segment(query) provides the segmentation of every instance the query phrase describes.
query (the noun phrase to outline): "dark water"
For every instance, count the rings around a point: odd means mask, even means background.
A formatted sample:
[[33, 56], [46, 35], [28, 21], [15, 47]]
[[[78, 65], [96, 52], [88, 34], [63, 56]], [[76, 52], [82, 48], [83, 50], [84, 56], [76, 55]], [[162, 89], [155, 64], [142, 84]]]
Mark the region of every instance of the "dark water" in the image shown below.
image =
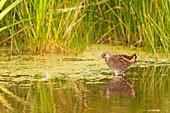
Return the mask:
[[164, 113], [170, 113], [170, 64], [163, 62], [150, 62], [138, 61], [135, 66], [131, 68], [127, 74], [127, 79], [122, 78], [120, 77], [115, 79], [111, 72], [104, 63], [105, 62], [92, 59], [70, 58], [35, 58], [30, 57], [30, 58], [24, 57], [11, 57], [3, 59], [0, 63], [1, 68], [0, 73], [0, 106], [1, 112], [14, 113], [20, 113], [25, 112], [30, 113], [53, 113], [57, 112], [62, 113], [112, 113], [155, 113], [159, 112]]

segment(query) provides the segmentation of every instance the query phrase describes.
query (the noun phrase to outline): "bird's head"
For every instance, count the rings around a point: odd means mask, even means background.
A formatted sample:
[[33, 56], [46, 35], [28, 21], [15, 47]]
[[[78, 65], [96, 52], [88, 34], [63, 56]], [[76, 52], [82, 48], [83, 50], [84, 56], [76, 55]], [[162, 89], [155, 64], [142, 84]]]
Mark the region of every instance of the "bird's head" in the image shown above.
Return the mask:
[[111, 56], [111, 53], [107, 52], [105, 52], [101, 55], [100, 59], [104, 59], [108, 60]]

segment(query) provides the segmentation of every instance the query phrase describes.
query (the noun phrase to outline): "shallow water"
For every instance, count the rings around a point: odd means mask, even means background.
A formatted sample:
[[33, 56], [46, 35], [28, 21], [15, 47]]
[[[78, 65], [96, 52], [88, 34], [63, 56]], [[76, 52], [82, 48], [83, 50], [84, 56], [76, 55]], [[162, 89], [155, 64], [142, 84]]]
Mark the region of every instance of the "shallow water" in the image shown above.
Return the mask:
[[[108, 69], [104, 61], [97, 58], [101, 53], [92, 53], [88, 52], [92, 55], [91, 56], [85, 57], [81, 55], [77, 57], [53, 55], [45, 56], [23, 56], [25, 55], [17, 56], [0, 56], [0, 67], [0, 106], [1, 112], [10, 112], [18, 113], [23, 112], [44, 113], [42, 112], [51, 113], [55, 112], [64, 113], [96, 113], [94, 112], [103, 113], [130, 113], [157, 112], [166, 113], [170, 112], [170, 63], [166, 62], [144, 61], [139, 59], [137, 63], [128, 71], [127, 75], [127, 79], [121, 78], [115, 78], [111, 70]], [[84, 54], [87, 55], [88, 53]]]

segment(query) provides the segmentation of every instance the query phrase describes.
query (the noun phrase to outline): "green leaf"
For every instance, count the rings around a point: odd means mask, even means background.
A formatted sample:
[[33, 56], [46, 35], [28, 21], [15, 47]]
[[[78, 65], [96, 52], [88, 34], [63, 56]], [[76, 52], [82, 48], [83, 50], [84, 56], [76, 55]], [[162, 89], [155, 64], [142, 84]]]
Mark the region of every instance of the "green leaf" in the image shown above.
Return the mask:
[[2, 9], [7, 0], [1, 0], [0, 3], [0, 11]]
[[[16, 0], [16, 1], [6, 8], [5, 10], [0, 13], [0, 20], [2, 20], [5, 15], [12, 9], [21, 2], [23, 1], [21, 0]], [[4, 3], [5, 0], [0, 2]], [[4, 5], [0, 6], [0, 8], [4, 7], [2, 6]]]

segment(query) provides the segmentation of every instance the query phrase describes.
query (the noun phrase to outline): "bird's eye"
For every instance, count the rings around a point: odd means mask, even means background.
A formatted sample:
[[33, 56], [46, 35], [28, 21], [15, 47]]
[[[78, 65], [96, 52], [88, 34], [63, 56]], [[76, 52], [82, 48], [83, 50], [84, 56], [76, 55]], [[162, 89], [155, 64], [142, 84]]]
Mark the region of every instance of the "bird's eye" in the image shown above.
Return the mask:
[[103, 54], [103, 57], [107, 56], [105, 55], [107, 54]]

